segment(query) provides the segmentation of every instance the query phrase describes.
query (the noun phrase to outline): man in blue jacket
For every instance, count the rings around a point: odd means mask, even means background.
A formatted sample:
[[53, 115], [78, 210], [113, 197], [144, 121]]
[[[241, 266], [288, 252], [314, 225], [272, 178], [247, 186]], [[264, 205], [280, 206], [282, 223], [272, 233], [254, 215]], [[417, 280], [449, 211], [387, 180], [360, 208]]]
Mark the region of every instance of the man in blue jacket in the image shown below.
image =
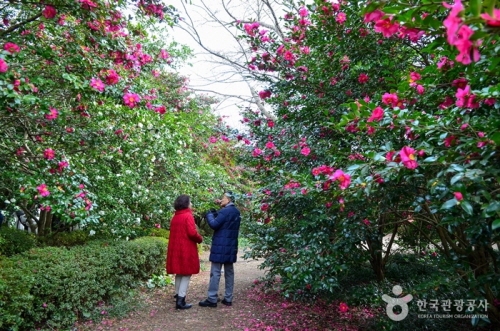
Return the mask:
[[218, 212], [212, 211], [207, 213], [206, 218], [209, 225], [214, 231], [209, 259], [211, 263], [210, 281], [208, 291], [208, 298], [198, 304], [203, 307], [217, 307], [218, 291], [222, 268], [224, 268], [225, 284], [225, 292], [224, 299], [220, 302], [227, 306], [231, 306], [233, 298], [234, 278], [234, 264], [237, 260], [238, 244], [238, 238], [241, 219], [240, 212], [234, 204], [235, 198], [233, 192], [225, 192], [219, 204], [223, 207]]

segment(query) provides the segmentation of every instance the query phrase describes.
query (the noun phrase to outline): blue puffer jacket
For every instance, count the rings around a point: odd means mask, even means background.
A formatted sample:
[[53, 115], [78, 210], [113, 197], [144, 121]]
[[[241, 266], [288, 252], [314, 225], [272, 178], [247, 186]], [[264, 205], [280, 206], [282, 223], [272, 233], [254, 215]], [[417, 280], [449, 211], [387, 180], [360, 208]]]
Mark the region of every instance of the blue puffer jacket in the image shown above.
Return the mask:
[[217, 212], [217, 216], [212, 213], [207, 213], [207, 221], [210, 227], [215, 231], [212, 237], [212, 243], [209, 260], [215, 263], [233, 263], [237, 261], [238, 241], [239, 230], [241, 219], [240, 212], [233, 203], [230, 203]]

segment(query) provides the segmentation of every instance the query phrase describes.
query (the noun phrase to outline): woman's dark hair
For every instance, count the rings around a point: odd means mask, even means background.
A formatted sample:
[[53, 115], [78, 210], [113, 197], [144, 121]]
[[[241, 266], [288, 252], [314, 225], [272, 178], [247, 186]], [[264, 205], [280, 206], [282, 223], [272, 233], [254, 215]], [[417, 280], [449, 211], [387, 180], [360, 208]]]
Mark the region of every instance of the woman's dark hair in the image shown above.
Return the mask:
[[187, 195], [179, 195], [181, 196], [177, 197], [174, 203], [174, 208], [176, 211], [185, 209], [189, 208], [190, 201], [190, 197]]

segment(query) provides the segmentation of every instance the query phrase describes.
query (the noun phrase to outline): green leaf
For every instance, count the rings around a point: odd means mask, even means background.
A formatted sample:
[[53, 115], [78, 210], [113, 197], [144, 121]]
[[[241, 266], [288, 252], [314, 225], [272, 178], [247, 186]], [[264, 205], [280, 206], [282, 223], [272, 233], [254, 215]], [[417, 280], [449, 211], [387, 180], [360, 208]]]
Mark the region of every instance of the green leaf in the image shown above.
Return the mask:
[[492, 140], [494, 141], [496, 145], [500, 145], [500, 132], [498, 132], [494, 133], [491, 137], [491, 141]]
[[464, 176], [464, 173], [459, 173], [455, 175], [451, 178], [450, 183], [452, 185], [453, 185], [457, 182], [461, 180]]
[[477, 17], [481, 14], [482, 6], [482, 1], [480, 0], [470, 0], [469, 3], [472, 14], [476, 17]]
[[462, 208], [468, 215], [472, 215], [473, 213], [473, 208], [471, 204], [467, 201], [463, 200], [465, 201], [461, 201], [460, 204]]
[[423, 160], [423, 162], [435, 162], [437, 160], [437, 156], [430, 156], [432, 157], [428, 157]]
[[486, 207], [485, 212], [489, 214], [500, 210], [500, 202], [496, 201], [495, 201], [491, 203]]
[[492, 230], [496, 230], [496, 229], [500, 228], [500, 219], [497, 219], [493, 221], [492, 226]]
[[458, 201], [454, 198], [445, 202], [441, 207], [441, 209], [446, 209], [444, 210], [450, 209], [458, 204]]
[[455, 164], [451, 164], [448, 170], [448, 171], [452, 172], [450, 171], [457, 172], [462, 172], [466, 169], [463, 166]]

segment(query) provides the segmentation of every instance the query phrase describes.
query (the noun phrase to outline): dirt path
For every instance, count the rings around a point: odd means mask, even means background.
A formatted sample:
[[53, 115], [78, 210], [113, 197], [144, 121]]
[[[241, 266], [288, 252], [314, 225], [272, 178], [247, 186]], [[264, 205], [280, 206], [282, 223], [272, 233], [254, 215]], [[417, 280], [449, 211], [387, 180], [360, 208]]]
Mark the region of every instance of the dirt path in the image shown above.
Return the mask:
[[[99, 324], [85, 327], [85, 331], [153, 331], [188, 330], [199, 331], [222, 330], [244, 330], [246, 321], [255, 320], [254, 312], [259, 310], [255, 301], [247, 297], [247, 291], [254, 284], [254, 280], [262, 276], [264, 272], [257, 268], [261, 261], [245, 261], [241, 258], [242, 252], [240, 252], [238, 260], [235, 264], [235, 284], [233, 304], [230, 308], [219, 303], [217, 308], [206, 308], [198, 306], [198, 302], [206, 298], [210, 269], [210, 263], [208, 259], [208, 251], [201, 254], [201, 272], [191, 278], [186, 302], [193, 304], [193, 308], [186, 310], [176, 310], [175, 306], [173, 286], [143, 292], [137, 299], [144, 301], [144, 306], [140, 309], [131, 313], [123, 319], [105, 319]], [[223, 299], [224, 285], [224, 279], [222, 275], [219, 290], [219, 296]]]

